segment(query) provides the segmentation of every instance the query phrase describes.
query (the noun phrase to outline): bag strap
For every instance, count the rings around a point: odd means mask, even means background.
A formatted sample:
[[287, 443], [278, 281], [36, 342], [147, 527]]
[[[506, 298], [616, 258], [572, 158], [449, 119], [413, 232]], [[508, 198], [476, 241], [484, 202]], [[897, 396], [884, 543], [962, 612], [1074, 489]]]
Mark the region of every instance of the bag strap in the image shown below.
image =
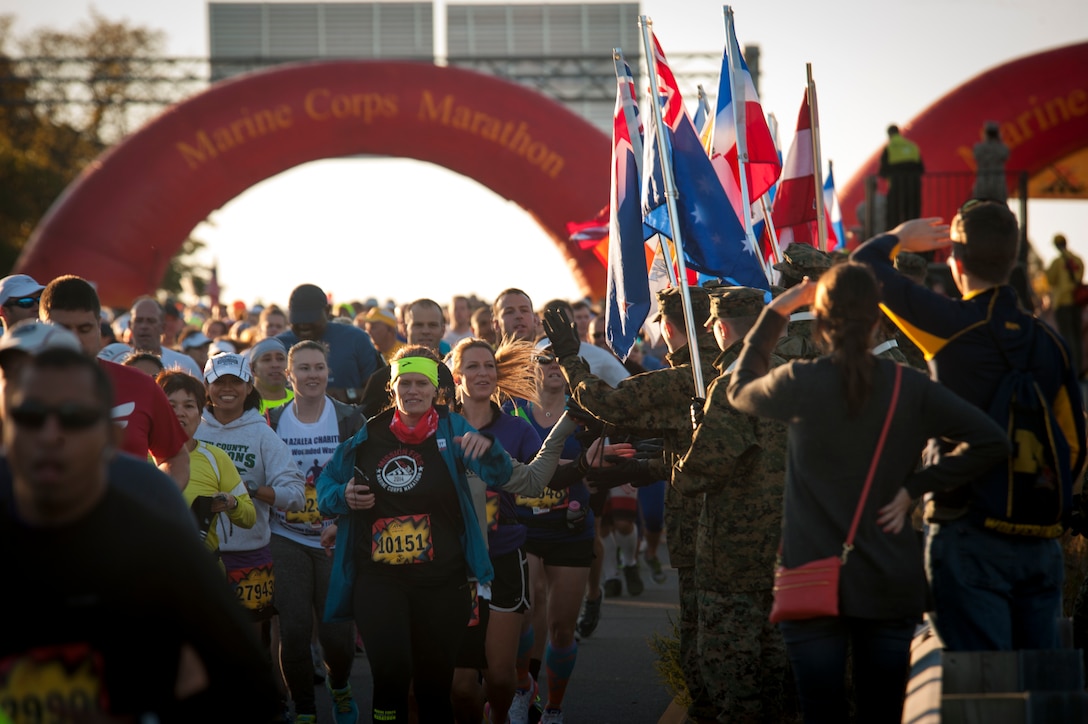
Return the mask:
[[853, 548], [853, 542], [870, 489], [872, 484], [882, 451], [898, 401], [902, 375], [902, 366], [896, 363], [894, 380], [891, 399], [882, 430], [876, 446], [866, 479], [843, 550], [842, 559], [844, 564], [849, 553]]

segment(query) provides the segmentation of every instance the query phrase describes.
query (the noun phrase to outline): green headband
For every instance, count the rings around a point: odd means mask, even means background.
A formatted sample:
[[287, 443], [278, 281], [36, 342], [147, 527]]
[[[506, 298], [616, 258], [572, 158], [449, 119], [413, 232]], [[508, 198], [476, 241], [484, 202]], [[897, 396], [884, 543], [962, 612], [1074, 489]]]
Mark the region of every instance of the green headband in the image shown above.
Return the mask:
[[400, 376], [407, 373], [415, 373], [424, 375], [430, 381], [433, 386], [437, 388], [439, 384], [438, 377], [438, 362], [427, 357], [403, 357], [392, 362], [390, 366], [390, 382], [394, 381]]

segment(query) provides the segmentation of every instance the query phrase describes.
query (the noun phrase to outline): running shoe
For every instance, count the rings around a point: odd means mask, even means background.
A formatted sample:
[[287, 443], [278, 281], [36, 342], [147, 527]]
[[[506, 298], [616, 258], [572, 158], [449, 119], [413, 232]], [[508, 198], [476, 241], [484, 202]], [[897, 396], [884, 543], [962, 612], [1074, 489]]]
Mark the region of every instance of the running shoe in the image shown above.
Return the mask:
[[623, 566], [623, 572], [628, 592], [632, 596], [638, 596], [644, 591], [644, 585], [640, 575], [638, 565]]
[[359, 716], [359, 710], [353, 698], [350, 683], [346, 685], [343, 689], [332, 689], [327, 679], [326, 686], [332, 698], [334, 718], [337, 724], [356, 724]]
[[621, 580], [618, 578], [612, 578], [605, 581], [603, 588], [605, 597], [612, 598], [620, 596], [622, 594], [623, 586]]
[[654, 582], [658, 584], [664, 584], [667, 580], [667, 576], [659, 559], [655, 557], [651, 559], [644, 559], [651, 572], [651, 577]]
[[576, 633], [582, 638], [586, 638], [592, 635], [599, 623], [600, 619], [601, 607], [604, 596], [603, 590], [596, 600], [584, 599], [582, 610], [576, 625]]
[[530, 677], [531, 683], [529, 689], [517, 689], [516, 691], [508, 713], [508, 722], [511, 724], [529, 724], [529, 710], [538, 694], [538, 688], [535, 680]]
[[540, 724], [563, 724], [563, 715], [562, 710], [556, 709], [546, 708], [540, 720]]

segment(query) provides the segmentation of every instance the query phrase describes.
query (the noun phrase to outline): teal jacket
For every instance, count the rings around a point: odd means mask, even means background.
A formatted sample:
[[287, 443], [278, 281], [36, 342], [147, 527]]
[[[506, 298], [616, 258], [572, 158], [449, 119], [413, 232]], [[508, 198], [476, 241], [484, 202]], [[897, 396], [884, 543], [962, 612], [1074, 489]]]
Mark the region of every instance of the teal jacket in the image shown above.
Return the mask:
[[[366, 424], [356, 434], [341, 444], [323, 470], [316, 484], [318, 507], [324, 516], [339, 516], [337, 539], [324, 616], [327, 622], [349, 621], [353, 619], [352, 595], [355, 575], [354, 556], [358, 537], [357, 522], [346, 502], [345, 493], [347, 482], [353, 478], [357, 449], [367, 441], [368, 433]], [[440, 452], [455, 483], [464, 523], [461, 540], [469, 570], [474, 578], [483, 583], [490, 582], [494, 576], [488, 553], [486, 541], [480, 531], [465, 471], [466, 467], [486, 482], [489, 487], [500, 487], [509, 480], [512, 470], [511, 459], [496, 439], [483, 457], [470, 461], [463, 461], [461, 447], [454, 442], [454, 438], [476, 430], [461, 416], [439, 408], [439, 423], [435, 435], [447, 442]], [[392, 414], [391, 409], [371, 419], [367, 424], [388, 424]]]

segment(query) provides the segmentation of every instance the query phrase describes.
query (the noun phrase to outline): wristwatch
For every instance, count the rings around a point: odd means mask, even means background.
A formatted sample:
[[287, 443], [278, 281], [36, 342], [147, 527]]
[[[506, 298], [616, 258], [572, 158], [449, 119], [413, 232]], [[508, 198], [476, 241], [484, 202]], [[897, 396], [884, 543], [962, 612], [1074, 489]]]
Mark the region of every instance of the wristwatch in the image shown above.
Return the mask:
[[256, 494], [259, 487], [258, 483], [253, 480], [245, 480], [245, 486], [247, 490], [250, 494], [252, 496]]

